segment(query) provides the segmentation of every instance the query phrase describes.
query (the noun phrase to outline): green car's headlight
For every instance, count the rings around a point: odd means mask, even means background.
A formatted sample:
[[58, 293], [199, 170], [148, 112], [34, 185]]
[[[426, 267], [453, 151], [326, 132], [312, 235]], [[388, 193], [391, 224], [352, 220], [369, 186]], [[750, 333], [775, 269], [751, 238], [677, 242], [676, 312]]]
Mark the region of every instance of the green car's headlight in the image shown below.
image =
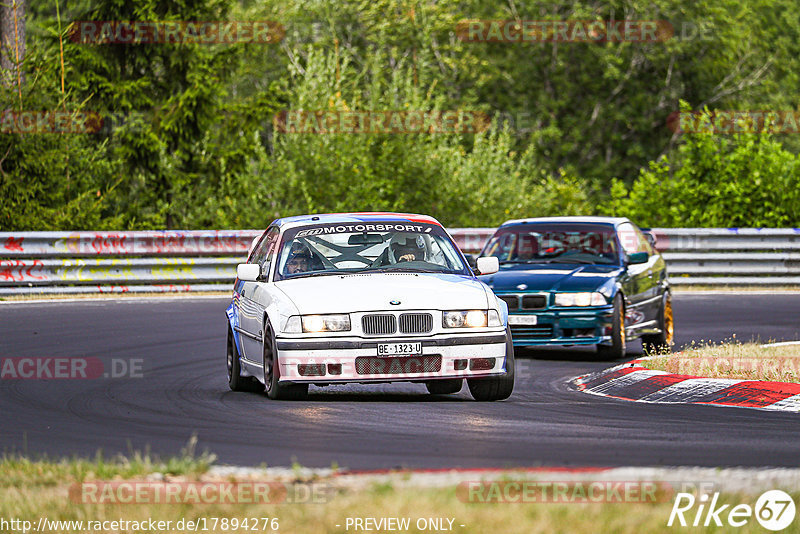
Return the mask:
[[290, 333], [296, 333], [305, 332], [309, 333], [326, 332], [334, 332], [349, 331], [351, 328], [350, 318], [348, 314], [329, 314], [325, 315], [312, 315], [294, 316], [290, 317], [285, 326], [284, 331]]
[[596, 306], [607, 305], [607, 300], [600, 292], [576, 292], [574, 293], [557, 293], [555, 296], [555, 305], [561, 307], [573, 307]]
[[443, 327], [448, 328], [477, 327], [487, 326], [487, 312], [483, 310], [470, 310], [468, 311], [447, 311], [443, 312]]

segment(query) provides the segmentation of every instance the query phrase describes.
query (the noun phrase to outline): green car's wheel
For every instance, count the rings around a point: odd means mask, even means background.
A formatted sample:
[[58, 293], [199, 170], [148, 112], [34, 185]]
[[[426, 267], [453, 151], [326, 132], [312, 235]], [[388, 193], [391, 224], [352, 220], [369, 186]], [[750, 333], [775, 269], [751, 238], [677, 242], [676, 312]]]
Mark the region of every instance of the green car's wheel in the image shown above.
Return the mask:
[[612, 340], [612, 345], [597, 345], [597, 352], [598, 356], [604, 359], [616, 359], [623, 358], [626, 353], [625, 312], [623, 298], [621, 293], [617, 293], [613, 302], [613, 313], [612, 332], [611, 336]]
[[673, 311], [671, 301], [671, 295], [669, 291], [666, 291], [662, 299], [662, 305], [659, 311], [658, 320], [658, 325], [661, 331], [659, 334], [647, 335], [643, 336], [642, 339], [646, 352], [662, 353], [669, 350], [674, 342], [674, 324]]

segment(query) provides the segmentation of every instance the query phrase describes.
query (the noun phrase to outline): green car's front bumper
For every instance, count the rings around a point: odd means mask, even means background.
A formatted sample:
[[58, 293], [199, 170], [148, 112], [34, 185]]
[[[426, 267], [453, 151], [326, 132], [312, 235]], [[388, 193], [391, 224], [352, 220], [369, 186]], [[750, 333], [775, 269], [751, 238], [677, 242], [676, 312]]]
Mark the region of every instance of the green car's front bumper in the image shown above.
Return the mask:
[[[613, 305], [604, 306], [559, 308], [551, 307], [542, 310], [530, 311], [514, 310], [509, 312], [509, 321], [514, 346], [550, 346], [610, 344], [613, 321]], [[537, 316], [536, 325], [524, 324], [514, 324], [521, 317]]]

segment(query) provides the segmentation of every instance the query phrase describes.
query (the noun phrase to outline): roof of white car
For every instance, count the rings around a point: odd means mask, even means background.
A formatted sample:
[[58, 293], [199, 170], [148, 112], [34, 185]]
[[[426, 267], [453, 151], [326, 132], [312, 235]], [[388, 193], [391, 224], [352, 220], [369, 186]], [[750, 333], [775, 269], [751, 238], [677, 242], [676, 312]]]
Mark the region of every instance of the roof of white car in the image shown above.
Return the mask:
[[351, 223], [385, 221], [410, 222], [441, 225], [441, 223], [432, 217], [426, 215], [405, 213], [377, 212], [354, 212], [352, 213], [313, 214], [281, 218], [274, 221], [274, 224], [282, 228], [286, 228], [307, 225], [312, 225], [334, 223]]
[[588, 216], [566, 216], [562, 217], [543, 217], [523, 219], [508, 220], [501, 225], [502, 226], [513, 224], [530, 223], [594, 223], [618, 225], [624, 222], [630, 222], [629, 219], [622, 217], [610, 217]]

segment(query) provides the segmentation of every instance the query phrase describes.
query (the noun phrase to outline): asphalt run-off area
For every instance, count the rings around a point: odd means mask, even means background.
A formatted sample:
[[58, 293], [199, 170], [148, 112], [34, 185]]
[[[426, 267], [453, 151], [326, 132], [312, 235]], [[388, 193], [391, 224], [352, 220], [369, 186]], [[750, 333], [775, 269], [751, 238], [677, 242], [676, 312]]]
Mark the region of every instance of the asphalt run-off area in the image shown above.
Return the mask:
[[[307, 402], [270, 402], [263, 394], [230, 392], [227, 385], [225, 367], [225, 296], [0, 304], [0, 336], [3, 358], [85, 358], [105, 370], [87, 379], [0, 379], [0, 451], [57, 457], [127, 454], [146, 450], [159, 455], [178, 454], [194, 434], [199, 449], [216, 454], [219, 464], [326, 467], [333, 464], [352, 469], [429, 468], [491, 468], [551, 466], [776, 466], [797, 467], [799, 435], [798, 414], [713, 406], [644, 404], [587, 395], [568, 386], [571, 378], [624, 362], [598, 362], [592, 350], [517, 350], [517, 383], [509, 400], [487, 404], [472, 401], [465, 387], [458, 395], [431, 396], [421, 384], [351, 385], [311, 389]], [[800, 340], [800, 294], [796, 293], [675, 293], [676, 344], [727, 339], [775, 341]], [[628, 360], [642, 353], [638, 343], [632, 347]]]

